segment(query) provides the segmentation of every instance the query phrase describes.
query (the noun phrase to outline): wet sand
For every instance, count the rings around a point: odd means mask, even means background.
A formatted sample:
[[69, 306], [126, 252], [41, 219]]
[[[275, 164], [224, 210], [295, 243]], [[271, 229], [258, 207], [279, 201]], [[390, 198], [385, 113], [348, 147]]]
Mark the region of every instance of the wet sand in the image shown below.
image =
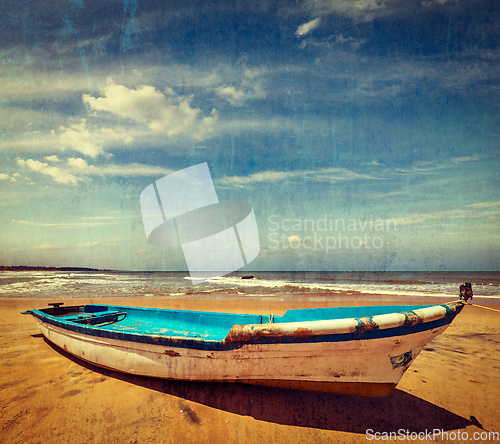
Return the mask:
[[[32, 316], [21, 315], [19, 311], [47, 306], [47, 300], [0, 301], [0, 443], [11, 443], [291, 443], [380, 442], [382, 437], [373, 433], [399, 433], [397, 442], [418, 442], [417, 433], [427, 443], [433, 436], [424, 437], [423, 433], [437, 429], [445, 433], [434, 435], [435, 441], [462, 442], [466, 433], [469, 441], [496, 442], [488, 432], [500, 432], [500, 313], [467, 306], [444, 334], [439, 336], [422, 351], [391, 395], [383, 398], [367, 398], [285, 390], [237, 384], [205, 383], [170, 381], [126, 375], [98, 368], [70, 356], [46, 342], [40, 333]], [[338, 302], [292, 303], [252, 301], [166, 300], [93, 300], [98, 303], [234, 312], [283, 314], [288, 308], [340, 305]], [[90, 303], [89, 299], [70, 303]]]

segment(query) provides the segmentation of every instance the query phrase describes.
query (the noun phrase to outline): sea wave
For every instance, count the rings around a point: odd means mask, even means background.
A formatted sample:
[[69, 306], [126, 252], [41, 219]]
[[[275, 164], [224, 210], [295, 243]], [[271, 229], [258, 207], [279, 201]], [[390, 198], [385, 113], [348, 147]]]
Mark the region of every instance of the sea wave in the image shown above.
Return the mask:
[[304, 298], [328, 300], [351, 295], [354, 300], [361, 295], [382, 295], [388, 297], [409, 298], [422, 298], [452, 299], [458, 297], [460, 283], [465, 279], [471, 278], [476, 299], [485, 299], [492, 303], [500, 303], [500, 298], [498, 273], [489, 274], [451, 273], [445, 274], [385, 273], [301, 273], [277, 272], [255, 273], [256, 277], [243, 279], [241, 274], [213, 278], [196, 286], [185, 272], [144, 273], [136, 272], [84, 272], [64, 273], [55, 272], [12, 272], [0, 274], [0, 298], [89, 298], [106, 297], [209, 298], [250, 297], [280, 300], [284, 298], [292, 300], [296, 298]]

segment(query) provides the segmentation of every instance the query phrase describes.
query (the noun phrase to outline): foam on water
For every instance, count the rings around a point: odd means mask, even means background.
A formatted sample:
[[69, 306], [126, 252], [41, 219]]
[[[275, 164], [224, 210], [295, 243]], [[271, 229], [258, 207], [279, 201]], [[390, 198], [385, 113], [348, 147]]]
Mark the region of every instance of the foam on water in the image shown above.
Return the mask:
[[458, 286], [467, 280], [472, 282], [476, 301], [480, 298], [492, 303], [500, 303], [500, 273], [415, 273], [411, 273], [323, 272], [254, 272], [256, 277], [252, 279], [242, 279], [243, 273], [214, 278], [195, 286], [186, 272], [78, 272], [64, 273], [52, 271], [37, 272], [8, 272], [0, 273], [0, 299], [22, 298], [61, 299], [106, 297], [181, 298], [220, 298], [249, 297], [282, 300], [294, 300], [294, 298], [320, 298], [324, 300], [351, 295], [354, 300], [361, 295], [373, 294], [400, 297], [410, 300], [414, 298], [429, 297], [449, 300], [458, 297]]
[[[379, 282], [365, 282], [347, 283], [347, 282], [327, 284], [319, 282], [312, 283], [300, 282], [293, 282], [286, 280], [275, 279], [273, 280], [265, 280], [256, 278], [243, 280], [240, 278], [232, 276], [217, 279], [217, 282], [233, 285], [237, 283], [241, 287], [259, 287], [277, 289], [282, 288], [295, 289], [299, 291], [304, 290], [316, 290], [324, 292], [345, 293], [378, 294], [417, 297], [441, 297], [445, 299], [449, 299], [458, 296], [458, 286], [455, 282], [446, 284], [432, 282], [424, 283], [415, 283], [415, 282], [404, 284], [400, 282], [396, 284]], [[481, 294], [481, 298], [500, 299], [497, 290], [495, 295]], [[498, 291], [498, 285], [488, 283], [487, 286], [495, 286]]]

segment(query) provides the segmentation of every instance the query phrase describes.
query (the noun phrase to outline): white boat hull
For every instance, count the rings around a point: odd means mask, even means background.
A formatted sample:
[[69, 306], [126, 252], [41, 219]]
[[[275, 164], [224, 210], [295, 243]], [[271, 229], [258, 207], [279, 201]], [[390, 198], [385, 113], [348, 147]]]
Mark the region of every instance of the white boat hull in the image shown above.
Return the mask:
[[284, 343], [263, 344], [247, 343], [236, 349], [214, 351], [143, 343], [89, 335], [65, 329], [37, 319], [38, 326], [47, 340], [74, 356], [98, 366], [130, 374], [169, 379], [236, 382], [291, 388], [373, 396], [386, 395], [394, 389], [406, 370], [427, 343], [446, 329], [447, 325], [411, 334], [387, 337], [334, 342]]

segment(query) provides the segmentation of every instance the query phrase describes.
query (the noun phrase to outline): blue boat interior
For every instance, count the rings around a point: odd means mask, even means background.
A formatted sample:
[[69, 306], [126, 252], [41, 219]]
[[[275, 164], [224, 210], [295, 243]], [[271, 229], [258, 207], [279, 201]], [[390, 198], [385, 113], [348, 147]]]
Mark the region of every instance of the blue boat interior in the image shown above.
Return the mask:
[[283, 316], [221, 313], [117, 306], [97, 305], [93, 304], [80, 306], [57, 307], [31, 311], [38, 317], [48, 319], [55, 323], [116, 332], [145, 335], [157, 335], [167, 337], [178, 337], [196, 339], [208, 341], [223, 341], [233, 325], [259, 324], [293, 322], [366, 317], [399, 312], [405, 312], [427, 307], [432, 305], [398, 305], [341, 307], [288, 310]]

